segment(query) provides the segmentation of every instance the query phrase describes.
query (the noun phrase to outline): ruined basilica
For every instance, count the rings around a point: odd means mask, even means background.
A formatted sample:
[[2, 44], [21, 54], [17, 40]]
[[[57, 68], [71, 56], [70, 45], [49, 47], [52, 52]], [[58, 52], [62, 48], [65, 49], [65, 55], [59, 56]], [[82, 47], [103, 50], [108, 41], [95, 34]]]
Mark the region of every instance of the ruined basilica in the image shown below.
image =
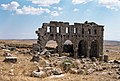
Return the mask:
[[83, 23], [74, 23], [74, 25], [70, 25], [69, 22], [64, 22], [50, 21], [50, 23], [43, 23], [42, 27], [37, 29], [36, 34], [38, 35], [38, 39], [37, 43], [41, 49], [45, 49], [45, 44], [46, 46], [47, 41], [52, 40], [56, 41], [58, 45], [57, 50], [61, 57], [62, 52], [64, 52], [64, 43], [69, 40], [70, 41], [72, 42], [71, 48], [69, 49], [73, 50], [70, 52], [72, 52], [72, 56], [76, 58], [81, 57], [99, 57], [103, 52], [103, 34], [104, 28], [103, 28], [104, 26], [103, 25], [99, 25], [93, 22], [89, 22], [87, 21]]

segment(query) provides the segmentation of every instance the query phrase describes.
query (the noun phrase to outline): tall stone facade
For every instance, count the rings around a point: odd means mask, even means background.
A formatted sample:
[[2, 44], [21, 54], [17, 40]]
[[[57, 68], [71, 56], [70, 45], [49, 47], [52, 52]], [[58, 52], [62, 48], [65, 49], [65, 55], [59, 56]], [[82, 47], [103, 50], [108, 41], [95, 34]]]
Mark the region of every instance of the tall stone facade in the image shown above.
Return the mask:
[[46, 46], [47, 41], [52, 40], [56, 41], [58, 45], [58, 52], [61, 56], [62, 51], [63, 53], [63, 48], [65, 41], [70, 40], [73, 44], [74, 57], [99, 57], [103, 52], [103, 34], [104, 28], [103, 28], [104, 26], [103, 25], [99, 25], [93, 22], [89, 22], [87, 21], [83, 23], [74, 23], [74, 25], [70, 25], [68, 22], [64, 22], [50, 21], [50, 23], [43, 23], [42, 27], [37, 29], [39, 30], [37, 31], [36, 32], [37, 36], [38, 34], [38, 39], [37, 43], [41, 49], [45, 49], [45, 44]]

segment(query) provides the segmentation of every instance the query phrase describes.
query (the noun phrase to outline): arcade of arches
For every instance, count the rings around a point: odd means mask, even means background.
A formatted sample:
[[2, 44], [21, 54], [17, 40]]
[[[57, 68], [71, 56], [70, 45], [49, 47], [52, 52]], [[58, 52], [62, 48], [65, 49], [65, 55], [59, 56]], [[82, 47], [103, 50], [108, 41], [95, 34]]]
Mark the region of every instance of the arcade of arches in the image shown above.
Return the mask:
[[87, 22], [87, 21], [84, 23], [74, 23], [74, 25], [69, 25], [69, 23], [68, 22], [64, 22], [50, 21], [50, 23], [43, 23], [42, 28], [39, 28], [37, 32], [36, 30], [36, 34], [38, 35], [38, 39], [37, 43], [41, 49], [45, 49], [45, 44], [46, 46], [47, 41], [52, 40], [56, 41], [59, 55], [60, 55], [60, 57], [62, 52], [71, 53], [71, 56], [76, 58], [81, 57], [99, 57], [100, 53], [101, 55], [103, 51], [103, 33], [104, 29], [103, 28], [104, 26], [96, 24], [97, 23], [91, 22]]

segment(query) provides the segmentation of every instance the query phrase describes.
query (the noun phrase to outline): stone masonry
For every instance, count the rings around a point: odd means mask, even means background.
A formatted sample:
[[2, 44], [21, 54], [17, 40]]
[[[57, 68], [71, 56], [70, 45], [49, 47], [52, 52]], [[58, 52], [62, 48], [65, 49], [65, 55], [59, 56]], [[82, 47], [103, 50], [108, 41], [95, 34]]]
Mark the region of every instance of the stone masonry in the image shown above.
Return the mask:
[[56, 41], [58, 45], [58, 52], [60, 55], [61, 57], [61, 54], [63, 51], [64, 42], [67, 40], [69, 40], [73, 43], [73, 47], [74, 53], [73, 53], [75, 58], [80, 57], [99, 57], [103, 52], [103, 34], [104, 28], [103, 28], [104, 26], [103, 25], [99, 25], [93, 22], [89, 22], [87, 21], [83, 23], [74, 23], [74, 25], [70, 25], [68, 22], [64, 22], [50, 21], [50, 23], [43, 23], [42, 27], [37, 29], [39, 30], [37, 31], [36, 32], [37, 36], [38, 34], [38, 39], [37, 43], [41, 49], [45, 49], [45, 44], [46, 46], [47, 41], [52, 40]]

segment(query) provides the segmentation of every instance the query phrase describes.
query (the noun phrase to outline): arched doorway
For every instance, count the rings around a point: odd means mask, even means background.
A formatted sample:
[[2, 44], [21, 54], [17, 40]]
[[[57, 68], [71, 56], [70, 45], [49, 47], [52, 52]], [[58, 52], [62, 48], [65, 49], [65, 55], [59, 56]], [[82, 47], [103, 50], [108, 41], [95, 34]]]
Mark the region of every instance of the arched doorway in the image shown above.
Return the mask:
[[81, 57], [87, 57], [87, 42], [83, 40], [81, 40], [78, 45], [78, 56]]
[[57, 42], [53, 40], [49, 40], [49, 42], [48, 40], [45, 46], [45, 48], [51, 52], [52, 53], [56, 53], [58, 50], [58, 46]]
[[73, 56], [74, 51], [73, 48], [73, 44], [70, 40], [66, 40], [64, 43], [63, 50], [63, 52], [71, 54], [69, 56], [73, 57], [74, 55]]
[[99, 46], [97, 41], [95, 39], [91, 44], [90, 54], [90, 58], [93, 57], [99, 57]]

